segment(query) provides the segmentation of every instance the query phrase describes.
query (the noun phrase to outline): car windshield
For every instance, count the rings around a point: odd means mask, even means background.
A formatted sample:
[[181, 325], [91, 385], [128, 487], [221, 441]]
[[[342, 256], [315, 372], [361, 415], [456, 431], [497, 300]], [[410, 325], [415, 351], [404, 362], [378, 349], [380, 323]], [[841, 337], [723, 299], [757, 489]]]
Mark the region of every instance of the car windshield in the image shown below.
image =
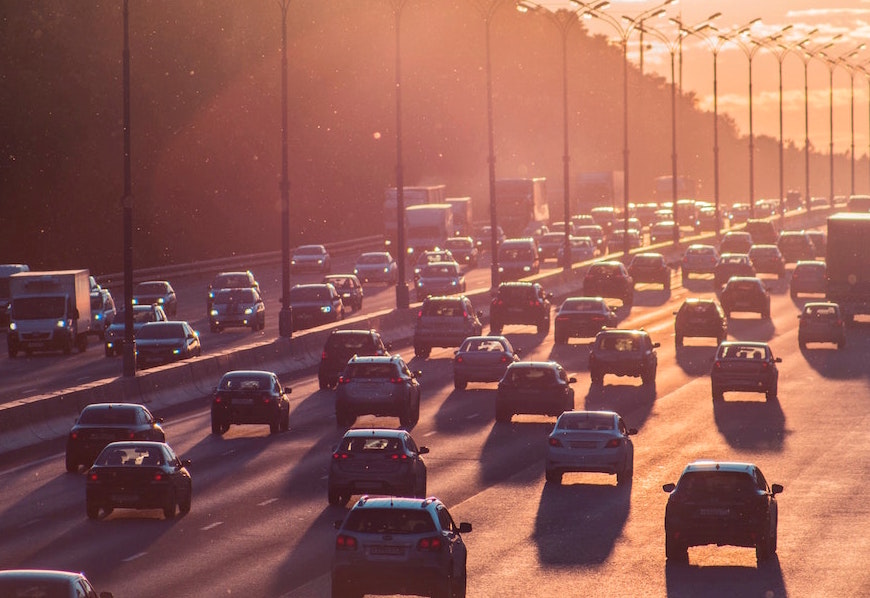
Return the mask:
[[95, 462], [96, 465], [107, 466], [123, 466], [127, 467], [150, 466], [163, 465], [163, 454], [159, 447], [153, 446], [134, 446], [130, 445], [118, 446], [110, 446], [103, 450]]
[[613, 416], [601, 413], [571, 413], [562, 415], [557, 422], [557, 429], [566, 430], [599, 430], [601, 431], [614, 429]]
[[339, 347], [356, 352], [363, 349], [370, 350], [373, 348], [373, 343], [369, 334], [362, 335], [356, 334], [336, 334], [329, 337], [327, 341], [327, 350], [334, 349]]
[[7, 578], [0, 579], [0, 595], [11, 598], [29, 598], [33, 597], [38, 598], [68, 598], [70, 595], [70, 589], [71, 583], [69, 579], [55, 579], [35, 578], [29, 576], [23, 579]]
[[501, 286], [498, 292], [498, 297], [503, 300], [512, 301], [521, 301], [533, 299], [533, 288], [529, 286], [516, 285], [518, 286]]
[[290, 289], [290, 302], [321, 301], [329, 300], [331, 296], [329, 289], [325, 286], [305, 286]]
[[427, 511], [417, 508], [413, 509], [401, 509], [387, 508], [381, 509], [367, 508], [365, 509], [354, 509], [348, 515], [344, 525], [345, 530], [355, 532], [377, 534], [411, 534], [430, 533], [436, 531], [434, 521]]
[[182, 339], [186, 337], [183, 325], [179, 323], [157, 323], [144, 326], [137, 336], [138, 340], [159, 339]]
[[656, 266], [662, 264], [662, 258], [659, 256], [637, 256], [633, 259], [633, 263], [638, 266]]
[[218, 292], [215, 296], [214, 302], [217, 304], [230, 303], [252, 303], [254, 300], [254, 291], [248, 287], [243, 289], [229, 289]]
[[765, 347], [741, 345], [728, 345], [721, 347], [721, 356], [725, 358], [734, 359], [763, 359], [767, 357], [767, 350]]
[[159, 294], [163, 294], [167, 292], [166, 286], [162, 283], [140, 283], [136, 288], [136, 292], [133, 294], [154, 295]]
[[599, 312], [603, 311], [602, 306], [602, 302], [591, 299], [568, 299], [563, 304], [560, 311], [567, 312]]
[[446, 247], [451, 250], [456, 249], [466, 250], [471, 249], [473, 245], [473, 241], [470, 239], [448, 239], [446, 243]]
[[111, 407], [85, 408], [82, 412], [77, 423], [90, 425], [94, 424], [115, 425], [133, 425], [137, 423], [137, 409], [120, 406], [115, 406]]
[[678, 492], [690, 499], [711, 499], [744, 496], [748, 499], [755, 491], [755, 485], [751, 476], [740, 472], [716, 471], [714, 472], [687, 472], [680, 479], [677, 488]]
[[502, 247], [499, 253], [500, 259], [509, 261], [526, 260], [531, 260], [533, 256], [531, 248], [527, 246], [518, 248], [508, 247]]
[[388, 262], [388, 258], [384, 255], [380, 254], [364, 254], [359, 258], [358, 263], [361, 264], [384, 264]]
[[325, 281], [331, 284], [337, 288], [350, 288], [354, 286], [352, 279], [348, 277], [330, 276], [326, 277]]
[[67, 302], [65, 296], [34, 296], [14, 299], [12, 303], [12, 312], [16, 320], [47, 319], [52, 318], [62, 318], [66, 313], [66, 306]]
[[301, 246], [295, 251], [294, 255], [301, 256], [320, 256], [324, 254], [324, 249], [318, 246]]
[[817, 305], [807, 305], [804, 314], [809, 317], [822, 318], [835, 318], [838, 314], [837, 308], [833, 306]]
[[219, 389], [231, 391], [238, 390], [269, 390], [271, 386], [271, 377], [263, 375], [249, 374], [251, 375], [240, 375], [226, 376], [220, 381]]

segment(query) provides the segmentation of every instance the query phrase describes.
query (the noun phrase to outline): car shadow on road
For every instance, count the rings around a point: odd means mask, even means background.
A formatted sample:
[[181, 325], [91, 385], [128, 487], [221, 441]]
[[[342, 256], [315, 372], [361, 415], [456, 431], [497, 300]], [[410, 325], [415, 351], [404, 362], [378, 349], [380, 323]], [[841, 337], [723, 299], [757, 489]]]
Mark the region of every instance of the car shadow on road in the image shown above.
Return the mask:
[[741, 312], [733, 312], [737, 313], [736, 318], [733, 313], [728, 319], [728, 334], [735, 340], [767, 342], [774, 338], [776, 331], [772, 320], [762, 318], [749, 313]]
[[435, 416], [435, 428], [441, 433], [457, 436], [461, 436], [492, 425], [495, 415], [495, 400], [497, 392], [495, 383], [482, 383], [470, 382], [468, 388], [462, 390], [456, 389], [450, 392], [439, 408]]
[[[543, 473], [547, 444], [547, 439], [555, 424], [555, 418], [544, 416], [535, 416], [515, 415], [509, 423], [494, 423], [489, 435], [481, 448], [479, 478], [480, 483], [487, 486], [499, 483], [523, 484], [532, 482]], [[533, 472], [521, 479], [516, 477], [517, 473], [524, 471]], [[540, 463], [539, 473], [529, 466]]]
[[563, 366], [569, 373], [589, 371], [589, 356], [593, 339], [583, 339], [571, 339], [567, 344], [554, 344], [551, 349], [549, 359], [557, 362]]
[[724, 401], [713, 401], [714, 419], [718, 429], [729, 445], [737, 449], [759, 451], [782, 452], [786, 434], [785, 416], [778, 399], [764, 400], [764, 394], [758, 393], [727, 392]]
[[[612, 375], [606, 375], [604, 384], [600, 385], [592, 384], [589, 389], [582, 405], [577, 409], [594, 410], [608, 410], [617, 412], [624, 417], [628, 426], [640, 429], [649, 417], [655, 404], [656, 394], [656, 388], [654, 383], [645, 385], [641, 384], [639, 378], [618, 378]], [[636, 384], [622, 382], [622, 380], [638, 380]]]
[[[532, 535], [538, 550], [539, 561], [544, 568], [600, 564], [605, 562], [611, 553], [616, 542], [622, 534], [629, 513], [631, 496], [631, 483], [617, 487], [612, 476], [607, 477], [603, 474], [565, 474], [562, 485], [546, 482], [542, 492]], [[586, 476], [601, 475], [600, 483], [576, 483], [571, 480], [576, 475], [585, 482]]]
[[684, 340], [684, 346], [676, 348], [676, 361], [678, 366], [688, 375], [697, 377], [709, 375], [716, 352], [718, 347], [715, 344], [716, 340], [712, 339], [713, 345], [687, 345]]
[[634, 306], [654, 307], [665, 305], [671, 298], [671, 293], [670, 289], [663, 289], [657, 285], [651, 288], [639, 289], [635, 289], [633, 303]]
[[825, 378], [840, 380], [856, 379], [868, 376], [867, 364], [870, 359], [870, 352], [864, 342], [867, 330], [855, 331], [851, 328], [847, 328], [846, 335], [846, 345], [843, 350], [838, 350], [834, 344], [809, 343], [806, 348], [800, 350], [807, 364]]
[[778, 558], [775, 554], [773, 558], [755, 568], [743, 566], [698, 566], [667, 563], [665, 567], [665, 575], [668, 598], [694, 598], [700, 596], [707, 598], [731, 598], [735, 596], [768, 596], [780, 598], [788, 597], [788, 593], [783, 577], [783, 572]]

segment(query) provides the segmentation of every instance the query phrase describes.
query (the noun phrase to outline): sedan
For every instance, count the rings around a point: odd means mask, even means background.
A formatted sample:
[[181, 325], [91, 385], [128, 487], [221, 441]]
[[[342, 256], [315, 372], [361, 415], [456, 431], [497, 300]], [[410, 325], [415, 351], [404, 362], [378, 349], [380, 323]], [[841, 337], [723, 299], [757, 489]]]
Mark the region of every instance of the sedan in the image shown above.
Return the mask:
[[570, 385], [576, 382], [576, 377], [569, 377], [561, 365], [553, 361], [536, 361], [524, 362], [511, 363], [499, 383], [496, 398], [496, 422], [509, 422], [514, 414], [521, 413], [557, 416], [574, 408], [574, 391]]
[[162, 307], [169, 318], [173, 318], [176, 314], [177, 310], [177, 299], [176, 294], [170, 283], [166, 281], [147, 281], [138, 283], [134, 289], [132, 301], [133, 305], [149, 305], [156, 304]]
[[105, 447], [86, 474], [86, 512], [89, 519], [97, 519], [101, 512], [107, 517], [116, 508], [150, 509], [161, 508], [166, 519], [174, 518], [178, 510], [183, 514], [191, 511], [192, 485], [189, 470], [190, 460], [180, 460], [169, 445], [163, 442], [131, 441], [112, 443]]
[[199, 333], [192, 328], [187, 321], [169, 321], [165, 322], [151, 322], [144, 325], [139, 332], [136, 339], [136, 361], [143, 366], [164, 364], [179, 360], [200, 356], [202, 351]]
[[725, 341], [719, 345], [711, 372], [712, 397], [714, 401], [724, 400], [724, 391], [759, 392], [765, 393], [768, 401], [777, 398], [778, 382], [778, 372], [776, 364], [782, 361], [780, 357], [774, 357], [770, 348], [766, 343], [745, 341]]
[[295, 330], [299, 330], [337, 321], [344, 318], [344, 307], [341, 297], [332, 284], [315, 283], [296, 285], [291, 288], [289, 302], [292, 309], [293, 326]]
[[493, 336], [474, 336], [466, 338], [455, 353], [454, 362], [454, 387], [460, 390], [466, 388], [468, 382], [497, 382], [503, 377], [506, 370], [509, 365], [520, 360], [518, 349], [514, 349], [508, 339], [503, 336], [491, 335]]
[[9, 597], [24, 597], [79, 598], [85, 596], [89, 598], [113, 598], [113, 594], [109, 592], [97, 592], [91, 583], [83, 573], [54, 570], [21, 569], [0, 571], [0, 596]]
[[368, 282], [382, 282], [392, 285], [396, 284], [398, 273], [397, 274], [398, 266], [395, 260], [389, 252], [368, 252], [362, 254], [358, 259], [354, 267], [353, 272], [363, 283]]
[[[121, 354], [125, 340], [126, 332], [126, 310], [120, 310], [116, 315], [115, 319], [105, 332], [105, 356], [110, 357]], [[145, 324], [149, 322], [162, 322], [168, 320], [163, 308], [158, 305], [134, 305], [133, 310], [133, 332], [134, 338]]]
[[615, 308], [608, 305], [602, 297], [570, 297], [562, 303], [555, 317], [554, 332], [554, 339], [556, 344], [566, 344], [571, 337], [593, 337], [601, 330], [606, 327], [617, 327], [618, 319]]
[[224, 434], [232, 424], [269, 424], [271, 434], [289, 430], [289, 419], [290, 403], [288, 395], [292, 390], [283, 386], [275, 373], [266, 371], [248, 370], [226, 372], [213, 393], [211, 412], [211, 429], [213, 434]]
[[253, 332], [265, 329], [265, 303], [257, 290], [253, 288], [240, 288], [238, 289], [222, 289], [216, 292], [209, 315], [210, 332], [217, 333], [228, 327], [248, 327]]
[[466, 289], [466, 281], [460, 270], [460, 266], [455, 262], [445, 262], [428, 264], [422, 267], [415, 283], [417, 300], [421, 301], [431, 295], [450, 295], [458, 293], [464, 293]]
[[291, 271], [295, 273], [310, 271], [324, 273], [328, 273], [331, 268], [331, 260], [330, 255], [323, 245], [303, 245], [296, 248], [291, 258]]
[[630, 436], [638, 433], [636, 429], [627, 427], [621, 416], [611, 411], [577, 411], [571, 410], [561, 414], [549, 436], [545, 467], [546, 479], [549, 483], [560, 484], [564, 472], [593, 472], [615, 474], [619, 485], [629, 482], [632, 478], [634, 449]]
[[85, 406], [68, 434], [66, 446], [66, 470], [71, 473], [77, 472], [80, 465], [90, 466], [99, 454], [109, 443], [122, 440], [146, 440], [165, 442], [165, 433], [161, 426], [163, 418], [155, 418], [144, 405], [124, 403], [97, 403]]
[[628, 268], [629, 273], [635, 284], [640, 283], [646, 283], [661, 284], [665, 291], [670, 291], [670, 268], [666, 262], [664, 257], [661, 253], [645, 252], [633, 256]]

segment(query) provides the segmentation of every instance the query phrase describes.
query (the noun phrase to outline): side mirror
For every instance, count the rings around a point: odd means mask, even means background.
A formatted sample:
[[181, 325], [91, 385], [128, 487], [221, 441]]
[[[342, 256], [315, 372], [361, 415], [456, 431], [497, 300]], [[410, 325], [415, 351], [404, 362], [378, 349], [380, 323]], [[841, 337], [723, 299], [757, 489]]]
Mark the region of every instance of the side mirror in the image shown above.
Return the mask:
[[673, 492], [677, 486], [673, 483], [667, 483], [662, 486], [663, 491], [669, 493]]
[[570, 384], [578, 382], [577, 381], [576, 377], [571, 377], [568, 379], [568, 383]]
[[659, 348], [661, 345], [661, 343], [659, 342], [654, 342], [652, 345], [653, 348]]
[[292, 392], [292, 387], [284, 387], [284, 390], [286, 394], [291, 394]]
[[475, 313], [478, 318], [483, 318], [484, 314], [482, 310], [477, 310]]
[[638, 432], [639, 431], [635, 428], [629, 428], [628, 431], [628, 435], [636, 435]]
[[777, 357], [773, 359], [775, 363], [781, 363], [783, 358]]
[[784, 488], [781, 484], [772, 484], [771, 489], [772, 494], [775, 495], [783, 492]]
[[427, 454], [431, 451], [430, 450], [428, 447], [422, 446], [418, 448], [418, 454]]
[[467, 522], [461, 522], [458, 527], [458, 531], [460, 534], [465, 533], [470, 533], [472, 530], [472, 524]]

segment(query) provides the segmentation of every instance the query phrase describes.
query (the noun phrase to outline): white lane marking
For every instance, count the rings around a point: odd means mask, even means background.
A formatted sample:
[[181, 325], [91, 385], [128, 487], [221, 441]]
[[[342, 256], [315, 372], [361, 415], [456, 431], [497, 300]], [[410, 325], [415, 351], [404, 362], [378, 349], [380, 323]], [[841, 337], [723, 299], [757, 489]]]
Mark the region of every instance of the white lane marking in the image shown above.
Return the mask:
[[122, 562], [130, 562], [146, 555], [148, 553], [146, 552], [141, 552], [126, 558], [122, 559]]
[[222, 521], [218, 521], [210, 524], [201, 528], [201, 531], [207, 531], [217, 527], [223, 524], [223, 522]]
[[480, 416], [479, 415], [478, 413], [472, 413], [465, 418], [470, 419], [474, 419]]
[[429, 432], [425, 434], [424, 433], [424, 437], [432, 436], [433, 435], [437, 434], [437, 431], [433, 431], [435, 430]]
[[279, 499], [275, 498], [271, 498], [266, 500], [265, 500], [257, 504], [257, 506], [265, 506], [272, 503], [277, 501]]

